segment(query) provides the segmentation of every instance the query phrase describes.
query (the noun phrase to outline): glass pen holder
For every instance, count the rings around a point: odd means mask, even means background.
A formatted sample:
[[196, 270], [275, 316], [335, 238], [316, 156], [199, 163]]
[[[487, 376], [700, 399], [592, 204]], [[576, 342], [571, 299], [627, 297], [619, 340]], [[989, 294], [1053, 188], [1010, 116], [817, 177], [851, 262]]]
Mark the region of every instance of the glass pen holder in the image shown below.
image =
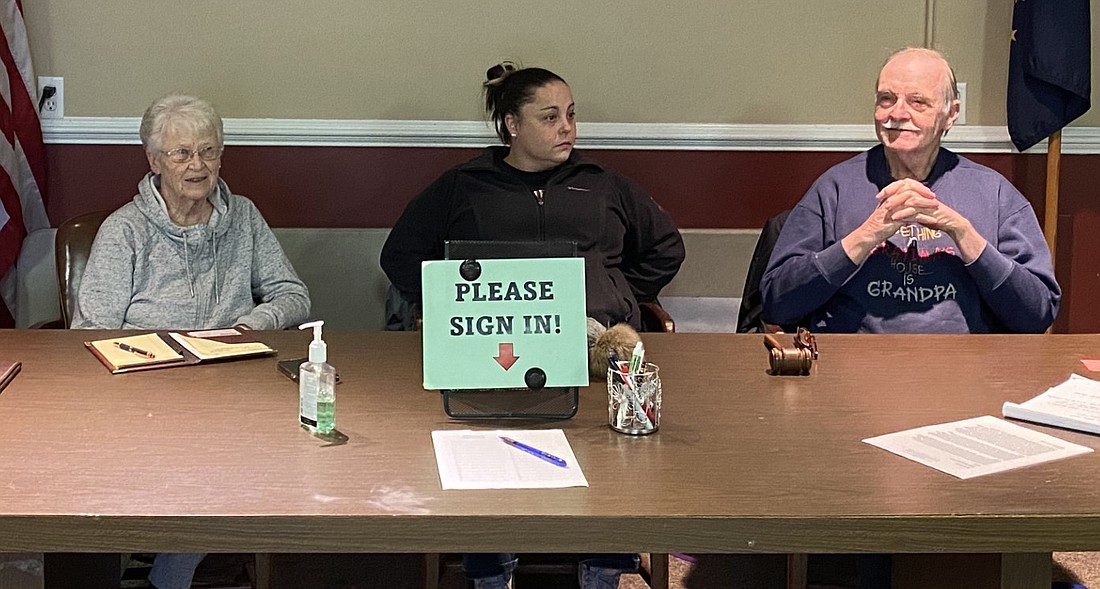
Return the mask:
[[641, 371], [634, 373], [626, 373], [613, 369], [609, 369], [607, 375], [608, 405], [608, 422], [610, 427], [619, 432], [632, 435], [643, 435], [652, 433], [658, 429], [660, 421], [662, 389], [658, 366], [647, 362]]

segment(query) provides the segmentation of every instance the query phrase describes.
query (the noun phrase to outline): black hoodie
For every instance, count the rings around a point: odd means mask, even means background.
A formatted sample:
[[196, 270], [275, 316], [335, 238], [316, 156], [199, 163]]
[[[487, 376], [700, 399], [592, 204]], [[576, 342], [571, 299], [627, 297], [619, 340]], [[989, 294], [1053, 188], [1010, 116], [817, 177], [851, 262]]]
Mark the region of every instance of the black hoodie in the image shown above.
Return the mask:
[[638, 303], [654, 301], [662, 288], [675, 276], [686, 254], [682, 239], [670, 216], [632, 181], [583, 157], [574, 149], [568, 160], [553, 170], [542, 186], [529, 186], [524, 179], [532, 175], [516, 171], [504, 162], [508, 147], [490, 147], [476, 158], [449, 170], [410, 202], [391, 232], [381, 252], [381, 266], [395, 287], [411, 302], [421, 300], [420, 262], [444, 258], [444, 240], [532, 240], [575, 241], [585, 262], [587, 314], [606, 325], [623, 322], [640, 327]]

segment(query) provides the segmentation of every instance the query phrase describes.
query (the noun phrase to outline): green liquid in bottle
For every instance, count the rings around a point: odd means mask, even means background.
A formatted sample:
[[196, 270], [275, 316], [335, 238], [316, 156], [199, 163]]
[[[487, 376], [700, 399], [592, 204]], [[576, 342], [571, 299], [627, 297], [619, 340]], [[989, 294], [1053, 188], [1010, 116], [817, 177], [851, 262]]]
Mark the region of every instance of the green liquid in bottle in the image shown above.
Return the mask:
[[318, 400], [316, 405], [317, 413], [317, 422], [316, 431], [319, 433], [331, 433], [335, 428], [334, 418], [335, 416], [335, 403], [333, 399], [327, 400]]

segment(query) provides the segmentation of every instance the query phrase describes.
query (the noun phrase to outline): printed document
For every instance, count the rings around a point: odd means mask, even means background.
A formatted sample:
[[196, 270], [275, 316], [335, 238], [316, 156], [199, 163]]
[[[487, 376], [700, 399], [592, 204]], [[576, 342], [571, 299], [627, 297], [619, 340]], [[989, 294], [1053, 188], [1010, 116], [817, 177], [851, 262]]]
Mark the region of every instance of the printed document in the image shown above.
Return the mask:
[[922, 427], [862, 440], [867, 443], [962, 479], [967, 479], [1092, 452], [1091, 448], [1078, 445], [990, 416], [984, 416], [950, 423]]
[[1007, 417], [1096, 434], [1100, 434], [1100, 382], [1079, 375], [1073, 374], [1064, 382], [1021, 404], [1005, 402], [1002, 408], [1003, 415]]
[[[562, 429], [548, 430], [503, 430], [483, 431], [461, 430], [440, 430], [431, 432], [442, 489], [501, 489], [585, 487], [589, 486]], [[537, 453], [565, 461], [563, 466], [541, 457]], [[502, 438], [507, 438], [527, 447], [527, 451], [505, 442]]]

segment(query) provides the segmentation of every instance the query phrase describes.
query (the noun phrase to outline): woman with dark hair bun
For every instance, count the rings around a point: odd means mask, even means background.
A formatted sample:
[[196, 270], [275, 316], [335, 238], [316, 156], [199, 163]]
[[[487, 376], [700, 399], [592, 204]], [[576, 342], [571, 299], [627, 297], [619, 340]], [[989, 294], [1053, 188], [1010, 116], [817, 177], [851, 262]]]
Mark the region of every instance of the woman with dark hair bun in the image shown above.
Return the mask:
[[[604, 326], [625, 323], [637, 329], [642, 324], [639, 303], [655, 301], [660, 290], [675, 276], [685, 256], [683, 241], [669, 215], [632, 181], [578, 154], [574, 147], [576, 138], [575, 109], [571, 89], [560, 76], [542, 68], [520, 68], [508, 61], [489, 68], [484, 85], [486, 111], [504, 145], [487, 148], [480, 156], [445, 173], [411, 201], [389, 235], [381, 254], [381, 266], [406, 301], [417, 306], [421, 299], [421, 262], [444, 258], [444, 240], [523, 240], [574, 241], [585, 262], [587, 316]], [[580, 584], [583, 589], [612, 589], [618, 586], [621, 572], [638, 568], [638, 555], [614, 554], [578, 555]], [[504, 589], [509, 587], [515, 554], [473, 554], [464, 556], [464, 568], [477, 589]]]
[[625, 322], [636, 329], [641, 327], [640, 302], [653, 302], [662, 288], [675, 276], [685, 256], [682, 239], [670, 216], [633, 181], [580, 155], [574, 148], [576, 138], [575, 109], [571, 89], [560, 76], [542, 68], [520, 68], [508, 61], [489, 68], [484, 85], [486, 111], [504, 145], [488, 148], [476, 158], [449, 170], [409, 203], [392, 230], [382, 250], [380, 262], [390, 281], [407, 301], [418, 305], [421, 299], [420, 267], [423, 261], [444, 258], [444, 240], [546, 240], [575, 241], [585, 261], [587, 314], [604, 326]]

